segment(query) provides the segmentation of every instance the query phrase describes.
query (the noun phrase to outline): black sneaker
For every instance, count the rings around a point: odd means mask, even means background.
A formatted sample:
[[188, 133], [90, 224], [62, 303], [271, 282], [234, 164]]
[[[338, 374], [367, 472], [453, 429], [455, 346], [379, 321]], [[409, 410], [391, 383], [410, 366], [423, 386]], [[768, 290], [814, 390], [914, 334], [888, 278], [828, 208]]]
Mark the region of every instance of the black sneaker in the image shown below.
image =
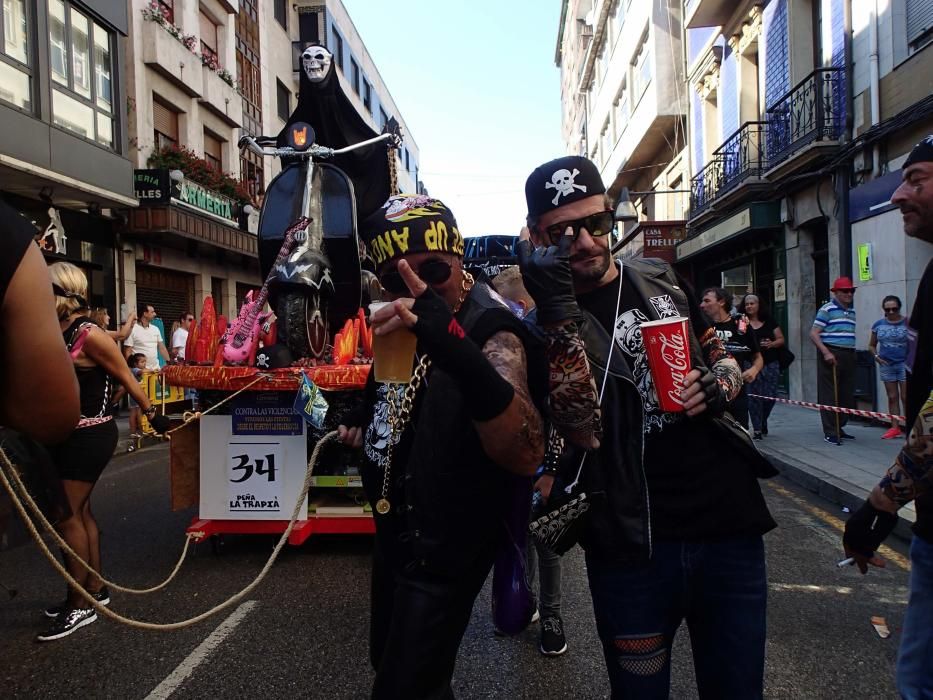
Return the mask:
[[753, 439], [758, 440], [763, 440], [763, 435], [761, 431], [755, 431], [753, 434]]
[[562, 627], [562, 621], [560, 617], [555, 616], [543, 617], [542, 626], [540, 648], [541, 653], [547, 656], [558, 656], [564, 653], [567, 649], [566, 639]]
[[830, 444], [837, 446], [841, 446], [841, 442], [838, 438], [833, 435], [824, 435], [824, 441]]
[[[54, 618], [58, 617], [61, 613], [69, 608], [67, 600], [58, 605], [47, 608], [44, 613], [47, 617]], [[108, 605], [110, 601], [109, 591], [107, 587], [103, 587], [98, 591], [90, 595], [99, 603], [103, 605]]]
[[59, 639], [69, 635], [84, 626], [91, 624], [97, 620], [97, 616], [96, 611], [92, 608], [84, 609], [70, 609], [62, 612], [55, 620], [46, 632], [37, 636], [37, 641], [43, 642]]
[[856, 439], [854, 435], [849, 434], [843, 431], [840, 431], [840, 437], [843, 439], [854, 440]]

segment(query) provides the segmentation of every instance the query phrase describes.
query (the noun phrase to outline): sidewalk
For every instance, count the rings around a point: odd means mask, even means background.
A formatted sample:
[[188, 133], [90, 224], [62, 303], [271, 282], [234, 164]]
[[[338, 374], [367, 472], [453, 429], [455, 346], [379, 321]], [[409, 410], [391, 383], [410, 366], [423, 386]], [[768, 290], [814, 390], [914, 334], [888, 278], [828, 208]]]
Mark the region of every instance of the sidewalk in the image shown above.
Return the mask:
[[[835, 504], [853, 509], [859, 506], [892, 463], [903, 445], [904, 439], [885, 440], [879, 439], [888, 426], [878, 427], [851, 419], [844, 431], [855, 436], [856, 440], [843, 440], [841, 447], [824, 442], [818, 411], [777, 403], [769, 419], [769, 435], [757, 443], [760, 449], [775, 465], [785, 477]], [[901, 520], [895, 533], [909, 539], [910, 535], [909, 527], [917, 518], [912, 502], [899, 511]], [[840, 514], [842, 520], [846, 515]]]

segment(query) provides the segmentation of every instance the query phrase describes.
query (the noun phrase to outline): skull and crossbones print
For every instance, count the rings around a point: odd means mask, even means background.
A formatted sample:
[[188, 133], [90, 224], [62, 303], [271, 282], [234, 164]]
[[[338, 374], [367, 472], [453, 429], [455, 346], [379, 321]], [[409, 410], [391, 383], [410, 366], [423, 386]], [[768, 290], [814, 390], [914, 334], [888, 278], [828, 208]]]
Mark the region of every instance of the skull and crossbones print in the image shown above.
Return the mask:
[[553, 206], [557, 206], [561, 196], [569, 196], [577, 189], [583, 192], [587, 192], [587, 186], [575, 184], [574, 180], [579, 174], [579, 169], [574, 169], [572, 173], [566, 169], [559, 169], [552, 174], [551, 181], [545, 183], [545, 189], [555, 189], [556, 193], [552, 201]]

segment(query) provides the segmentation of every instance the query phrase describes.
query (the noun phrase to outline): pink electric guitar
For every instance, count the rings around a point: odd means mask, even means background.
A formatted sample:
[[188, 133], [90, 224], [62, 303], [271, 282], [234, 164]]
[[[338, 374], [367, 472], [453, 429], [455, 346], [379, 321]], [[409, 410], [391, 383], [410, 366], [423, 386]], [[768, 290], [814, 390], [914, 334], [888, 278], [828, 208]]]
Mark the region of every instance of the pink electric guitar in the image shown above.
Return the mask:
[[284, 240], [273, 265], [260, 291], [254, 299], [252, 289], [248, 294], [240, 310], [237, 318], [233, 321], [222, 342], [222, 356], [225, 364], [233, 365], [247, 363], [250, 367], [254, 363], [262, 330], [261, 326], [265, 316], [261, 314], [267, 299], [269, 283], [279, 265], [284, 264], [294, 245], [297, 233], [307, 228], [310, 222], [309, 218], [301, 217], [286, 231]]

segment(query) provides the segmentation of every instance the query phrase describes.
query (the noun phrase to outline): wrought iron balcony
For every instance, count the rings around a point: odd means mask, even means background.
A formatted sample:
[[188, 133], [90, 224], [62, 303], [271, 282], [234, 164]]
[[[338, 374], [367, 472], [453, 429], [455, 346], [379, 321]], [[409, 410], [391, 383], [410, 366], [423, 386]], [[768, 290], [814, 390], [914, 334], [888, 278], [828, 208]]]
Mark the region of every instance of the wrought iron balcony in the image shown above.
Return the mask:
[[722, 171], [718, 194], [722, 195], [749, 177], [758, 177], [768, 168], [765, 152], [768, 123], [755, 121], [745, 123], [724, 142], [713, 154], [722, 161]]
[[821, 68], [814, 71], [790, 91], [767, 109], [768, 132], [767, 137], [767, 158], [771, 167], [777, 166], [803, 147], [817, 141], [834, 141], [839, 139], [845, 124], [846, 92], [845, 73], [842, 68]]
[[691, 218], [695, 217], [707, 209], [717, 199], [736, 189], [749, 178], [759, 178], [768, 167], [765, 152], [768, 123], [755, 121], [745, 123], [714, 151], [710, 162], [692, 179], [691, 192]]
[[715, 156], [700, 172], [691, 179], [690, 212], [692, 219], [710, 207], [716, 196], [722, 180], [723, 167], [723, 161]]

